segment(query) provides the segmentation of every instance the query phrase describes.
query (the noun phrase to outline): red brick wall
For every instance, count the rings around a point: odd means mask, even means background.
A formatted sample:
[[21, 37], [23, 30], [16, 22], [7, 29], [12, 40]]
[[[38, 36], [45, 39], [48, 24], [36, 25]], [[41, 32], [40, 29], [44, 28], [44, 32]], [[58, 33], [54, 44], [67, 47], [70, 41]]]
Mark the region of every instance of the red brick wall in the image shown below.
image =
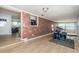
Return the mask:
[[22, 12], [22, 19], [23, 23], [22, 27], [23, 27], [22, 37], [25, 38], [30, 38], [42, 35], [46, 34], [51, 33], [51, 24], [55, 24], [54, 23], [53, 21], [46, 20], [48, 19], [40, 18], [41, 17], [38, 18], [39, 22], [38, 20], [39, 23], [37, 27], [31, 26], [30, 23], [30, 18], [29, 20], [30, 16], [28, 13], [26, 13]]

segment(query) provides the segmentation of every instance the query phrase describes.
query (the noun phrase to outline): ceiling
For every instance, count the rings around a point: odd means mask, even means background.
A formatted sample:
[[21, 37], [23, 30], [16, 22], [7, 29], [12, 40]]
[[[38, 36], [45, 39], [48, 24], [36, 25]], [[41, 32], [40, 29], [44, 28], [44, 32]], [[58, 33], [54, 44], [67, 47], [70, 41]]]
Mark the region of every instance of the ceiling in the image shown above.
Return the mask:
[[49, 8], [47, 12], [47, 13], [44, 14], [44, 18], [45, 17], [50, 20], [57, 21], [64, 21], [62, 20], [67, 21], [73, 21], [75, 20], [69, 18], [74, 18], [79, 16], [79, 6], [77, 5], [10, 5], [13, 7], [20, 8], [18, 9], [26, 10], [27, 11], [35, 14], [41, 16], [42, 13], [43, 15], [43, 12], [42, 8]]
[[3, 8], [0, 7], [0, 14], [6, 14], [11, 15], [13, 19], [20, 19], [20, 13], [16, 12]]

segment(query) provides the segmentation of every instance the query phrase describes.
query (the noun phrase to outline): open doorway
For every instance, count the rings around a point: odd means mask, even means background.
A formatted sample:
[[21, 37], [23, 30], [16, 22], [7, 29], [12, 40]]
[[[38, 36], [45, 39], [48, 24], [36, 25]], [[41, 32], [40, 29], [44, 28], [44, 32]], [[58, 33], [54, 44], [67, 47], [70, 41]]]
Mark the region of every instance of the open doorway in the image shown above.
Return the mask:
[[10, 10], [4, 8], [0, 8], [0, 47], [5, 46], [7, 45], [16, 43], [20, 41], [21, 37], [21, 22], [20, 19], [21, 21], [20, 16], [20, 12], [18, 12]]
[[21, 35], [20, 36], [21, 32], [21, 21], [19, 16], [12, 16], [11, 25], [12, 25], [11, 28], [12, 37], [17, 37], [15, 38], [20, 39]]

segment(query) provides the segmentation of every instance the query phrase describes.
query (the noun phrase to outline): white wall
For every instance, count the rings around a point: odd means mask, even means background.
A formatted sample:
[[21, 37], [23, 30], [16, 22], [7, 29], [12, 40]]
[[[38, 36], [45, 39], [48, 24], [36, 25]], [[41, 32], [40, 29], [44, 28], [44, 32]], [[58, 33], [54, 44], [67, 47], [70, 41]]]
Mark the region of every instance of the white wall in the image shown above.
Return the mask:
[[78, 38], [79, 36], [79, 16], [77, 19], [77, 28]]
[[6, 26], [2, 27], [0, 27], [0, 35], [10, 35], [11, 33], [11, 15], [0, 13], [0, 18], [7, 19], [7, 21]]

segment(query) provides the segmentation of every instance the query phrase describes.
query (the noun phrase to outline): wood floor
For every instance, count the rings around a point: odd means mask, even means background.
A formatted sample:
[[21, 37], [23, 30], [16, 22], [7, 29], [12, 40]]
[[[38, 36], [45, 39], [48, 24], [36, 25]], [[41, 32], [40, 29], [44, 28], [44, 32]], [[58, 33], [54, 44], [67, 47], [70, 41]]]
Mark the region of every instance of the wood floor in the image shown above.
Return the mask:
[[[59, 53], [59, 52], [62, 53], [72, 53], [70, 52], [74, 53], [72, 52], [76, 53], [74, 52], [79, 52], [79, 50], [77, 49], [72, 49], [68, 47], [63, 46], [49, 41], [49, 40], [53, 38], [51, 36], [48, 36], [44, 37], [37, 39], [27, 42], [22, 43], [22, 44], [15, 47], [7, 50], [7, 49], [0, 52], [9, 53], [54, 53], [52, 52], [56, 53], [54, 52]], [[78, 46], [77, 48], [79, 48]]]
[[20, 41], [20, 38], [12, 35], [0, 35], [0, 47], [4, 46], [15, 43]]

